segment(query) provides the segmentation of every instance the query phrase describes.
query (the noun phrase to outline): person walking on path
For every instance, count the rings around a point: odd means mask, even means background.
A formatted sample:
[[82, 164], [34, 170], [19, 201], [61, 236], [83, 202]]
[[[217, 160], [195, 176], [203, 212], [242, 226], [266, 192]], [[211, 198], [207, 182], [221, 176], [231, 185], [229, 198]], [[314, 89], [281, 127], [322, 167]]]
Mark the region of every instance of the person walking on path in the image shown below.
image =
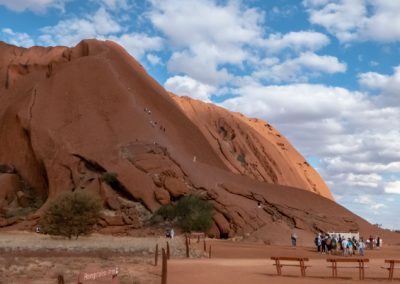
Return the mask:
[[360, 256], [364, 256], [364, 251], [365, 245], [363, 239], [364, 238], [360, 238], [359, 245], [359, 254]]
[[292, 247], [296, 247], [297, 243], [297, 235], [295, 231], [293, 231], [291, 235], [291, 241]]
[[317, 252], [321, 252], [321, 248], [322, 244], [321, 240], [321, 236], [322, 235], [318, 234], [315, 239], [315, 244], [317, 248]]

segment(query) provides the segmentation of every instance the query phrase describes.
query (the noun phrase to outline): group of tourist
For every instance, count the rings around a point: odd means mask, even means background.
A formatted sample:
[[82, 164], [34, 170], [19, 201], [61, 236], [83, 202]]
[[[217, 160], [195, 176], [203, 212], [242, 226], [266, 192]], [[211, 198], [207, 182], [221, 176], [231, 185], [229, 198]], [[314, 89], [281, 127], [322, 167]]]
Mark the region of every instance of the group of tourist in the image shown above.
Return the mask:
[[364, 251], [367, 247], [369, 249], [380, 248], [382, 245], [382, 240], [379, 236], [375, 238], [371, 236], [364, 242], [364, 240], [362, 237], [357, 240], [355, 236], [349, 237], [347, 238], [343, 236], [334, 234], [319, 234], [315, 238], [315, 244], [318, 252], [325, 254], [341, 254], [344, 256], [350, 256], [354, 255], [358, 252], [360, 256], [364, 256]]

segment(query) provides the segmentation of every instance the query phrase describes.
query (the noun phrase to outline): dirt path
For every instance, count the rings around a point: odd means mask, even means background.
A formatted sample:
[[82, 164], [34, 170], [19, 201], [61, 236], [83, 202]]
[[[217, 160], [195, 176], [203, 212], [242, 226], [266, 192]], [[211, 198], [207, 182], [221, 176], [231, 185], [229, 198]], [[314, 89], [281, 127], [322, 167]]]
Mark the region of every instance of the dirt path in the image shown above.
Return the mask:
[[[185, 283], [196, 284], [200, 284], [204, 283], [211, 284], [218, 284], [222, 283], [237, 284], [250, 283], [255, 284], [260, 283], [274, 283], [278, 284], [297, 283], [351, 283], [358, 282], [358, 269], [338, 269], [339, 279], [334, 279], [330, 278], [331, 272], [330, 268], [327, 268], [327, 263], [323, 260], [313, 260], [308, 263], [313, 267], [307, 269], [307, 278], [300, 278], [300, 272], [298, 267], [283, 267], [283, 276], [277, 276], [275, 268], [272, 261], [260, 259], [197, 259], [189, 260], [181, 259], [179, 260], [171, 260], [168, 264], [168, 283], [181, 284]], [[383, 263], [383, 259], [373, 259], [366, 270], [366, 279], [361, 283], [386, 283], [388, 274], [387, 271], [380, 268]], [[397, 280], [400, 281], [400, 275], [397, 275]]]
[[[160, 247], [165, 247], [166, 239], [162, 237], [151, 237], [143, 238], [96, 235], [70, 240], [25, 232], [1, 232], [0, 237], [0, 284], [45, 283], [56, 283], [57, 275], [64, 274], [65, 283], [76, 283], [78, 274], [92, 266], [102, 268], [119, 267], [119, 273], [118, 278], [121, 284], [159, 284], [161, 280], [161, 265], [154, 266], [154, 250], [157, 243]], [[339, 279], [331, 279], [331, 270], [327, 268], [326, 255], [317, 253], [314, 248], [309, 247], [269, 246], [259, 243], [248, 243], [223, 240], [206, 240], [206, 247], [212, 246], [212, 256], [210, 260], [203, 251], [204, 242], [191, 241], [191, 258], [185, 259], [184, 242], [182, 236], [172, 240], [168, 239], [171, 249], [171, 259], [168, 263], [168, 284], [175, 284], [186, 283], [193, 284], [240, 284], [275, 283], [280, 284], [295, 283], [351, 283], [358, 282], [358, 269], [338, 269]], [[371, 260], [365, 273], [366, 280], [361, 283], [387, 283], [387, 270], [381, 269], [385, 258], [400, 258], [400, 246], [387, 246], [380, 250], [366, 251], [366, 256]], [[283, 276], [277, 277], [274, 263], [270, 260], [270, 256], [300, 256], [310, 258], [306, 279], [300, 277], [299, 267], [283, 267]], [[400, 270], [395, 271], [396, 282], [400, 283]]]
[[[294, 248], [287, 246], [268, 246], [260, 244], [250, 243], [238, 243], [227, 241], [213, 240], [207, 243], [212, 246], [212, 259], [175, 259], [168, 262], [168, 281], [175, 284], [186, 283], [195, 284], [206, 283], [210, 284], [217, 283], [241, 284], [244, 283], [274, 283], [278, 284], [295, 283], [351, 283], [358, 282], [358, 269], [354, 268], [338, 269], [339, 279], [331, 279], [331, 270], [328, 266], [326, 259], [329, 255], [317, 253], [314, 248], [306, 247], [300, 247]], [[387, 283], [388, 272], [380, 267], [384, 265], [384, 259], [393, 258], [400, 259], [400, 246], [388, 246], [378, 250], [366, 250], [366, 257], [371, 260], [365, 272], [366, 279], [361, 283]], [[311, 258], [308, 264], [312, 266], [307, 269], [307, 278], [300, 278], [300, 272], [298, 267], [283, 267], [283, 276], [277, 276], [276, 269], [273, 261], [269, 259], [272, 256], [298, 256]], [[395, 276], [397, 281], [400, 281], [400, 271], [396, 271]]]

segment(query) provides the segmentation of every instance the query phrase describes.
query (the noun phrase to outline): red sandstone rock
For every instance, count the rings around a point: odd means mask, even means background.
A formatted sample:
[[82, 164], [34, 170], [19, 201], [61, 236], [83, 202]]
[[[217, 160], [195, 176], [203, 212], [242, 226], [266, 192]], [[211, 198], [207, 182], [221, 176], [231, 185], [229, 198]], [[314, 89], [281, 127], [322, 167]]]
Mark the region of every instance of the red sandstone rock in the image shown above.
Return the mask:
[[167, 191], [174, 197], [179, 197], [185, 195], [189, 192], [189, 190], [185, 184], [181, 181], [175, 178], [169, 177], [168, 176], [165, 180], [164, 185]]
[[216, 214], [215, 212], [213, 219], [217, 226], [221, 234], [228, 235], [231, 230], [229, 222], [226, 219], [221, 213], [217, 212]]
[[[296, 225], [305, 234], [312, 234], [318, 230], [348, 230], [357, 227], [362, 234], [373, 234], [378, 229], [334, 202], [331, 193], [319, 175], [274, 127], [261, 120], [248, 118], [238, 113], [231, 113], [225, 109], [191, 99], [178, 97], [170, 94], [147, 74], [143, 67], [118, 45], [109, 41], [84, 40], [75, 47], [44, 47], [20, 48], [0, 42], [0, 165], [9, 165], [31, 188], [36, 197], [44, 201], [44, 205], [36, 214], [40, 215], [54, 197], [64, 191], [85, 190], [97, 195], [105, 201], [108, 197], [117, 196], [145, 206], [139, 214], [145, 215], [155, 211], [168, 200], [164, 187], [175, 199], [190, 192], [211, 198], [216, 208], [215, 222], [221, 234], [253, 235], [277, 243]], [[112, 227], [103, 228], [102, 232], [124, 232], [135, 225], [124, 226], [128, 218], [138, 225], [141, 221], [137, 214], [125, 214], [125, 222], [122, 216], [106, 218], [106, 224]], [[0, 176], [0, 207], [7, 203], [21, 189], [12, 181], [2, 172]], [[117, 174], [106, 183], [98, 180], [106, 177], [112, 177], [112, 173]], [[108, 206], [119, 209], [112, 201]], [[10, 224], [4, 218], [1, 224]], [[257, 208], [260, 201], [263, 208]]]
[[111, 226], [120, 226], [125, 225], [125, 223], [123, 217], [120, 215], [116, 215], [118, 216], [106, 216], [102, 217], [107, 224]]
[[20, 182], [19, 177], [15, 174], [3, 173], [5, 174], [0, 174], [0, 209], [1, 209], [8, 206], [11, 202], [17, 198], [17, 193], [20, 189]]
[[162, 205], [165, 205], [170, 203], [170, 195], [168, 191], [164, 189], [160, 188], [157, 188], [154, 192], [156, 200]]
[[111, 196], [106, 198], [106, 203], [109, 208], [113, 210], [119, 210], [121, 207], [121, 205], [116, 197], [113, 197]]

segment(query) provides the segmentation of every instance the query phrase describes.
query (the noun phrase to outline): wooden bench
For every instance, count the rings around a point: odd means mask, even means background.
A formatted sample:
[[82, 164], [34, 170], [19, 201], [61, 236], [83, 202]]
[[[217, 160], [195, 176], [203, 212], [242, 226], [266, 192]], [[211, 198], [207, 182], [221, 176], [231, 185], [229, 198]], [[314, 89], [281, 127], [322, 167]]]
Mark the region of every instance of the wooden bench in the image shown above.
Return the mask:
[[[362, 280], [364, 279], [364, 275], [365, 263], [369, 262], [369, 259], [363, 258], [327, 258], [326, 261], [332, 263], [330, 264], [332, 265], [327, 267], [332, 268], [332, 276], [333, 278], [337, 278], [337, 268], [358, 268], [359, 270], [359, 279]], [[338, 262], [343, 263], [358, 263], [358, 266], [342, 266], [338, 267], [337, 264]]]
[[[308, 258], [292, 257], [271, 257], [271, 260], [275, 260], [275, 264], [274, 265], [276, 266], [277, 272], [278, 275], [282, 275], [282, 267], [285, 266], [291, 266], [300, 267], [301, 276], [304, 277], [306, 276], [306, 268], [312, 266], [309, 266], [305, 265], [305, 262], [310, 260]], [[281, 261], [295, 261], [299, 262], [299, 264], [295, 264], [281, 263]]]
[[400, 269], [400, 267], [396, 267], [395, 264], [400, 264], [400, 259], [387, 259], [386, 258], [385, 263], [389, 264], [389, 267], [380, 267], [389, 271], [389, 275], [388, 280], [393, 280], [394, 269]]

